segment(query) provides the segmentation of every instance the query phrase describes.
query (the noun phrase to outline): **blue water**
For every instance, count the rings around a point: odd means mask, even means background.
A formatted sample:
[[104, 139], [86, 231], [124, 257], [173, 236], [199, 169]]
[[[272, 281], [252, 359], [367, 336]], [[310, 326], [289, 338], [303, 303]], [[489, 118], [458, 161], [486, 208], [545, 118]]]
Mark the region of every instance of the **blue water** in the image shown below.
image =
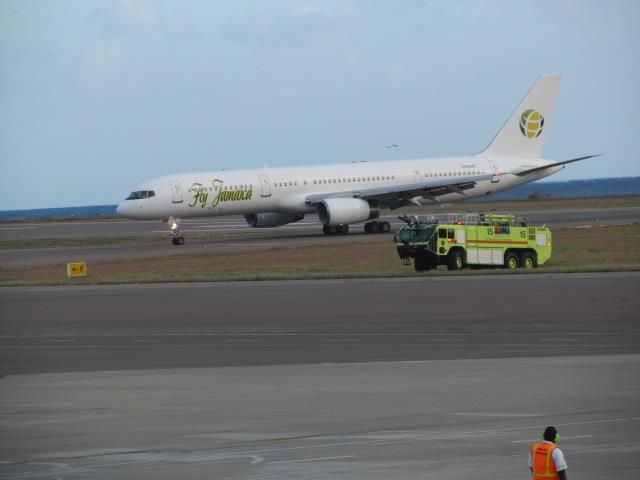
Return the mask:
[[[612, 196], [640, 195], [640, 177], [626, 177], [622, 178], [616, 178], [566, 181], [562, 182], [536, 182], [524, 185], [508, 191], [485, 197], [475, 201], [494, 201], [512, 199], [527, 199], [533, 196], [537, 198], [562, 198]], [[97, 218], [111, 217], [116, 215], [116, 205], [102, 205], [44, 209], [0, 211], [0, 220], [50, 219], [82, 217]]]
[[595, 179], [587, 180], [577, 180], [557, 182], [536, 182], [523, 185], [519, 187], [486, 197], [488, 201], [512, 199], [528, 199], [533, 195], [539, 198], [564, 198], [587, 197], [640, 195], [640, 177], [624, 177], [620, 178]]
[[17, 210], [0, 211], [0, 220], [47, 219], [65, 219], [77, 217], [95, 217], [96, 219], [115, 216], [117, 205], [102, 205], [100, 206], [87, 206], [43, 209]]

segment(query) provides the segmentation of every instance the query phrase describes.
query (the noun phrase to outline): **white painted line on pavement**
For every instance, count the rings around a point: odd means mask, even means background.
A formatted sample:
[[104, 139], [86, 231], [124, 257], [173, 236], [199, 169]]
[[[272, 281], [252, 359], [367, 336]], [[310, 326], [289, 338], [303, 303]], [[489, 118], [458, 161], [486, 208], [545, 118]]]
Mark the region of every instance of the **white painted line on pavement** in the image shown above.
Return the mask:
[[312, 458], [295, 460], [277, 461], [269, 462], [269, 464], [278, 464], [293, 463], [304, 462], [317, 461], [330, 460], [350, 458], [356, 457], [352, 455], [348, 455], [346, 456], [323, 457], [317, 458]]
[[519, 418], [544, 416], [540, 414], [524, 413], [500, 413], [478, 412], [460, 412], [458, 413], [450, 413], [450, 415], [455, 416], [466, 416], [489, 417], [496, 417]]
[[[584, 435], [570, 436], [566, 436], [562, 435], [560, 440], [563, 440], [585, 438], [593, 437], [593, 435]], [[540, 438], [536, 438], [534, 439], [520, 440], [512, 441], [512, 443], [517, 443], [515, 444], [524, 443], [534, 443], [540, 441]]]

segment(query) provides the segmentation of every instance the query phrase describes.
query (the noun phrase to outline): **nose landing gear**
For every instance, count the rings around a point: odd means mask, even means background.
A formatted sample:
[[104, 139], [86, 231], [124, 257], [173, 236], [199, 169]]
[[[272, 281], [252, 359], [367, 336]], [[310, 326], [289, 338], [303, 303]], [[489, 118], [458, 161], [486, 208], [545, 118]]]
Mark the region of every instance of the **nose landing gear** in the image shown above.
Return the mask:
[[173, 217], [169, 217], [167, 221], [169, 225], [170, 229], [169, 235], [171, 238], [173, 245], [183, 245], [185, 241], [184, 237], [180, 235], [179, 227], [180, 219], [174, 219]]

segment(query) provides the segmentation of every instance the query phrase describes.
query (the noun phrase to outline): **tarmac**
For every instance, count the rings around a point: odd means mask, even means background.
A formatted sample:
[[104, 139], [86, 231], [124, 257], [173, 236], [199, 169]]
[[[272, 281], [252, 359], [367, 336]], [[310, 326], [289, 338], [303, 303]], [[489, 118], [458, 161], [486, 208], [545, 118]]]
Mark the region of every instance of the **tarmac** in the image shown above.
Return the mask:
[[557, 425], [572, 479], [638, 478], [640, 471], [640, 327], [638, 321], [640, 273], [603, 273], [328, 281], [17, 288], [0, 288], [0, 453], [0, 479], [59, 478], [173, 478], [248, 479], [529, 478], [527, 451], [547, 424]]
[[640, 305], [640, 273], [630, 273], [433, 277], [417, 277], [394, 279], [301, 281], [61, 287], [0, 288], [0, 355], [1, 375], [57, 372], [254, 365], [446, 359], [599, 354], [640, 353], [640, 326], [636, 320]]
[[[48, 248], [12, 249], [0, 249], [0, 265], [9, 266], [23, 265], [28, 266], [65, 263], [80, 260], [90, 262], [198, 253], [214, 249], [222, 252], [253, 251], [278, 247], [289, 248], [299, 246], [341, 244], [348, 239], [349, 243], [378, 241], [383, 237], [391, 238], [391, 234], [365, 234], [361, 225], [353, 225], [347, 237], [322, 235], [320, 223], [311, 215], [300, 222], [271, 229], [250, 229], [241, 217], [225, 217], [185, 220], [181, 223], [181, 231], [187, 242], [181, 246], [173, 246], [168, 237], [168, 226], [157, 221], [87, 221], [1, 224], [0, 229], [0, 241], [8, 241], [82, 238], [155, 237], [159, 242], [147, 243], [132, 243], [92, 246], [57, 246]], [[590, 227], [640, 223], [640, 207], [626, 207], [626, 208], [534, 210], [520, 212], [534, 225], [547, 225], [553, 228], [566, 227]], [[404, 225], [395, 215], [381, 217], [392, 224], [392, 231]], [[203, 234], [214, 237], [203, 239]]]

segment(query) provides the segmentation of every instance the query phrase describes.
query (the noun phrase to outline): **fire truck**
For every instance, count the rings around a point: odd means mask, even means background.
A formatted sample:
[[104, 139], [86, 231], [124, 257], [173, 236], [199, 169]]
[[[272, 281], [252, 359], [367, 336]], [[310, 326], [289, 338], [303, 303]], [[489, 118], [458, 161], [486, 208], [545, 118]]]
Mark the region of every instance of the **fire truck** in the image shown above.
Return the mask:
[[510, 214], [457, 214], [435, 215], [424, 218], [403, 216], [399, 218], [408, 224], [393, 235], [398, 254], [405, 265], [410, 265], [413, 258], [415, 270], [419, 272], [434, 269], [441, 265], [446, 265], [449, 270], [461, 270], [465, 268], [479, 268], [500, 267], [512, 270], [520, 268], [532, 269], [544, 264], [550, 259], [552, 250], [552, 235], [548, 227], [530, 226], [526, 218]]

